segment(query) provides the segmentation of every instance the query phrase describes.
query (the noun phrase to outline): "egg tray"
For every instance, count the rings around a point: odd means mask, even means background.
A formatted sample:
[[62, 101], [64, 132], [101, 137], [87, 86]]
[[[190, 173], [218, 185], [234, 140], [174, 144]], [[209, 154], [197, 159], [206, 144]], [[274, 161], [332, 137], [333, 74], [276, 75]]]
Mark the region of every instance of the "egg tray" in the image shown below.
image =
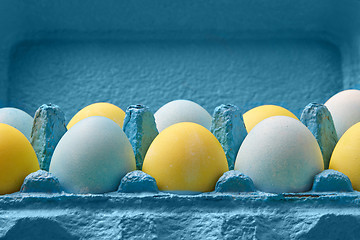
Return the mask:
[[[5, 0], [0, 3], [0, 93], [0, 106], [10, 106], [22, 109], [33, 115], [39, 105], [51, 102], [61, 106], [68, 119], [84, 106], [98, 101], [110, 101], [124, 109], [130, 104], [141, 103], [151, 107], [153, 111], [173, 99], [191, 99], [203, 106], [210, 112], [221, 103], [233, 103], [245, 111], [261, 104], [276, 104], [286, 107], [298, 116], [308, 102], [322, 102], [341, 90], [358, 87], [360, 71], [359, 66], [360, 2], [356, 0], [275, 1], [225, 0], [200, 0], [166, 1], [137, 0], [132, 2], [110, 0], [98, 1], [92, 0], [54, 1], [41, 0], [33, 1]], [[0, 197], [0, 239], [88, 239], [189, 238], [193, 239], [244, 238], [276, 239], [357, 238], [359, 230], [359, 193], [326, 193], [270, 194], [257, 192], [236, 194], [204, 193], [196, 196], [165, 194], [130, 194], [116, 193], [96, 195], [17, 193]]]
[[345, 175], [333, 170], [326, 170], [316, 175], [311, 192], [274, 194], [256, 191], [251, 179], [237, 171], [226, 172], [217, 183], [214, 192], [203, 193], [195, 195], [158, 192], [155, 180], [141, 171], [130, 172], [123, 178], [117, 192], [101, 194], [72, 194], [63, 192], [58, 180], [48, 172], [40, 170], [26, 177], [20, 192], [0, 196], [0, 239], [152, 239], [156, 238], [227, 239], [249, 238], [294, 239], [343, 238], [355, 238], [360, 221], [360, 192], [352, 190], [351, 182]]
[[273, 194], [264, 193], [224, 194], [205, 193], [200, 195], [148, 194], [123, 194], [119, 193], [78, 195], [72, 194], [13, 194], [0, 197], [0, 239], [167, 239], [171, 238], [178, 239], [277, 239], [356, 239], [358, 235], [360, 216], [359, 203], [360, 195], [357, 191], [353, 193], [331, 193]]

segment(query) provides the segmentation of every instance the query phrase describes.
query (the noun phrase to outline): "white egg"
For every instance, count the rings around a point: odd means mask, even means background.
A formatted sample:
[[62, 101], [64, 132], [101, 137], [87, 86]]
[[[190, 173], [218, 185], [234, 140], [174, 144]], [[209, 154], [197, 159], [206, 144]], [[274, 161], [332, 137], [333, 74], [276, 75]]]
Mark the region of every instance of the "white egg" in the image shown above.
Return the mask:
[[67, 192], [76, 193], [103, 193], [117, 190], [122, 177], [129, 172], [135, 170], [135, 158], [132, 147], [124, 132], [115, 122], [107, 118], [98, 116], [93, 116], [80, 121], [71, 128], [60, 140], [54, 152], [50, 165], [49, 172], [53, 173], [59, 180], [61, 184]]
[[176, 100], [168, 103], [161, 107], [154, 115], [158, 131], [160, 132], [166, 128], [177, 123], [184, 122], [193, 122], [199, 124], [208, 129], [210, 129], [212, 120], [212, 116], [202, 107], [198, 104], [194, 102], [187, 100]]
[[33, 117], [21, 110], [16, 108], [12, 108], [8, 107], [10, 108], [1, 108], [0, 111], [0, 123], [4, 123], [9, 125], [17, 129], [23, 134], [24, 134], [27, 139], [30, 140], [33, 123]]
[[310, 190], [315, 175], [324, 169], [322, 155], [319, 146], [316, 140], [309, 130], [299, 121], [289, 117], [283, 116], [275, 116], [263, 120], [252, 129], [245, 139], [240, 148], [236, 160], [235, 169], [251, 177], [257, 189], [266, 192], [282, 193], [283, 192], [301, 192]]
[[343, 134], [353, 125], [360, 122], [360, 91], [354, 89], [352, 90], [346, 90], [338, 93], [330, 98], [325, 104], [325, 105], [329, 110], [332, 116], [337, 134], [339, 139], [340, 139]]

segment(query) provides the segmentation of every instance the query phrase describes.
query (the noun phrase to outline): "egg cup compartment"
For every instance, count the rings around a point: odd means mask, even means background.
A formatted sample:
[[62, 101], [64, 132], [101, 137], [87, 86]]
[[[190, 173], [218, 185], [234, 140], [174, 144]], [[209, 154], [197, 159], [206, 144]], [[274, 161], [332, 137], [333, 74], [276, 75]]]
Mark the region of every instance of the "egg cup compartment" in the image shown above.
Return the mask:
[[[33, 1], [5, 0], [0, 3], [0, 43], [0, 105], [17, 107], [33, 115], [40, 104], [51, 102], [58, 105], [65, 111], [67, 120], [83, 107], [94, 102], [109, 101], [124, 109], [131, 104], [140, 103], [151, 107], [153, 111], [172, 99], [192, 99], [210, 111], [222, 103], [231, 103], [240, 107], [243, 112], [259, 104], [277, 104], [288, 108], [298, 116], [309, 101], [321, 103], [341, 90], [358, 86], [360, 74], [360, 27], [360, 2], [355, 0], [277, 1], [212, 1], [155, 1], [143, 0], [132, 2], [110, 0], [100, 1], [49, 1], [43, 0]], [[307, 239], [312, 238], [356, 238], [359, 230], [359, 193], [304, 193], [272, 194], [257, 192], [237, 194], [223, 194], [208, 193], [192, 196], [161, 193], [124, 194], [120, 193], [75, 195], [70, 194], [18, 193], [0, 196], [0, 237], [6, 239], [47, 239], [188, 238], [196, 239], [239, 238]]]

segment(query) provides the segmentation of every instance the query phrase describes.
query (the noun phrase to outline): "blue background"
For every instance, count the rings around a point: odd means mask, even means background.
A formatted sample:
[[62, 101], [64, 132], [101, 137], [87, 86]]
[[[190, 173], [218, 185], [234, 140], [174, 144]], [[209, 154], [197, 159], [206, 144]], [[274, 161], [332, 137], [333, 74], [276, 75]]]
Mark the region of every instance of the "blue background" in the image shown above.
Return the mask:
[[323, 103], [336, 92], [356, 85], [359, 78], [359, 1], [345, 0], [340, 3], [334, 0], [300, 1], [231, 0], [213, 1], [164, 1], [137, 0], [132, 2], [109, 0], [102, 1], [88, 0], [84, 5], [82, 1], [1, 1], [0, 16], [2, 38], [0, 42], [0, 105], [18, 107], [33, 115], [41, 104], [50, 102], [58, 105], [65, 111], [67, 122], [80, 109], [93, 102], [104, 101], [113, 103], [124, 109], [131, 104], [146, 104], [154, 112], [165, 103], [177, 99], [187, 99], [195, 101], [212, 113], [215, 107], [223, 103], [235, 103], [243, 112], [262, 104], [277, 104], [288, 108], [298, 116], [305, 105], [311, 102]]

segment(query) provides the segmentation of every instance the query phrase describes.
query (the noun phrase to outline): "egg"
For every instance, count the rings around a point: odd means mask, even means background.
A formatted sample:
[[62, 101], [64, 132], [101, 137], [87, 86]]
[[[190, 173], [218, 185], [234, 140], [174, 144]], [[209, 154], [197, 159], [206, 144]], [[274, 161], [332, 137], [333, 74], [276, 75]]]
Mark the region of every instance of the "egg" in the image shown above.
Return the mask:
[[12, 126], [17, 129], [23, 134], [24, 134], [27, 139], [30, 140], [33, 123], [33, 117], [21, 110], [16, 108], [12, 108], [8, 107], [10, 108], [1, 108], [0, 111], [0, 123], [4, 123], [9, 125]]
[[32, 147], [30, 143], [24, 135], [20, 131], [13, 127], [4, 123], [0, 123], [0, 194], [7, 194], [19, 191], [24, 180], [26, 176], [35, 171], [39, 170], [39, 164], [35, 152]]
[[61, 139], [55, 149], [50, 165], [49, 172], [53, 173], [59, 180], [65, 191], [73, 193], [102, 193], [114, 191], [117, 189], [123, 176], [129, 172], [135, 170], [135, 157], [130, 143], [122, 129], [113, 121], [107, 118], [99, 116], [93, 116], [82, 120], [72, 127]]
[[339, 139], [340, 139], [343, 134], [353, 125], [360, 122], [360, 91], [355, 89], [351, 90], [347, 90], [340, 92], [333, 96], [324, 104], [328, 109], [331, 113], [337, 134]]
[[340, 139], [335, 147], [331, 157], [330, 162], [329, 169], [336, 170], [343, 173], [348, 176], [351, 181], [354, 190], [360, 191], [360, 147], [359, 149], [360, 143], [360, 123], [357, 123], [348, 129], [343, 135]]
[[315, 175], [322, 171], [324, 167], [322, 156], [319, 146], [315, 138], [307, 128], [299, 121], [287, 116], [275, 116], [263, 120], [252, 129], [243, 142], [238, 152], [235, 164], [235, 169], [249, 176], [253, 181], [257, 189], [266, 192], [280, 193], [285, 192], [302, 192], [310, 190]]
[[224, 172], [228, 171], [228, 166], [225, 154], [219, 142], [211, 132], [199, 124], [188, 122], [184, 122], [170, 126], [159, 134], [154, 140], [150, 146], [145, 157], [142, 170], [156, 179], [159, 190], [178, 193], [195, 193], [213, 191], [217, 180], [221, 177]]
[[125, 112], [120, 108], [112, 104], [103, 102], [98, 102], [100, 103], [95, 103], [88, 106], [79, 111], [70, 121], [67, 126], [67, 129], [69, 129], [73, 126], [78, 122], [88, 117], [95, 116], [101, 116], [106, 117], [112, 120], [116, 123], [122, 128], [123, 127], [123, 123], [125, 116]]
[[182, 122], [193, 122], [201, 125], [210, 130], [212, 120], [212, 116], [202, 107], [196, 103], [188, 100], [176, 100], [166, 104], [159, 109], [154, 115], [157, 128], [159, 132], [163, 131], [166, 128], [174, 124]]
[[258, 123], [267, 118], [274, 116], [286, 116], [291, 117], [298, 120], [298, 118], [292, 113], [288, 110], [282, 107], [274, 105], [263, 105], [252, 109], [246, 112], [243, 116], [245, 126], [247, 130], [247, 132], [250, 132]]

